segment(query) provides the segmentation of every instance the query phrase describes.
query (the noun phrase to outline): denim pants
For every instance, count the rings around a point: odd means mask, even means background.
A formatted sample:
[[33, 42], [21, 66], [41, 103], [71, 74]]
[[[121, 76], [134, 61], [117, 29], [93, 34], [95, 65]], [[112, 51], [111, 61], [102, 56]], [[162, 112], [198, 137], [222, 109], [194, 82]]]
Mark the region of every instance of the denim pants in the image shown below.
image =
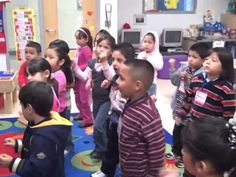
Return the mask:
[[110, 108], [110, 101], [107, 101], [100, 104], [93, 103], [93, 107], [94, 125], [94, 130], [93, 135], [95, 146], [95, 151], [99, 153], [105, 153], [107, 146], [107, 140], [106, 123], [108, 115], [108, 112]]
[[151, 83], [153, 84], [149, 87], [148, 92], [150, 96], [155, 95], [156, 96], [157, 91], [156, 84]]

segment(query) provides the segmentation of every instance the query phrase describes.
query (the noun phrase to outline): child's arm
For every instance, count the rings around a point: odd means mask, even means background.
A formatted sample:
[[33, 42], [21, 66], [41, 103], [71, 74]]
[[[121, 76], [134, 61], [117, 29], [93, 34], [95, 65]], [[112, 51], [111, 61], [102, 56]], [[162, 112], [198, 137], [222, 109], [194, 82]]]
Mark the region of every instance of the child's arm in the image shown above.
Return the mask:
[[26, 73], [27, 61], [24, 61], [21, 65], [19, 70], [18, 73], [18, 83], [20, 87], [22, 87], [27, 84], [27, 77], [25, 71]]
[[[31, 150], [29, 158], [24, 159], [18, 158], [13, 158], [8, 166], [8, 167], [12, 173], [13, 172], [20, 176], [35, 176], [35, 174], [37, 174], [36, 176], [46, 176], [51, 169], [53, 168], [55, 157], [59, 156], [58, 155], [55, 150], [56, 149], [55, 147], [56, 145], [50, 141], [40, 136], [34, 136], [31, 141], [31, 146], [30, 148]], [[53, 144], [55, 145], [54, 147]]]
[[222, 98], [223, 113], [223, 117], [228, 120], [234, 117], [234, 115], [236, 107], [236, 102], [234, 90], [232, 89], [226, 88], [228, 89], [224, 90], [223, 94], [225, 95], [222, 96], [223, 100]]
[[93, 70], [88, 67], [85, 67], [87, 68], [83, 71], [77, 66], [75, 66], [74, 71], [75, 77], [84, 81], [86, 81], [90, 76], [92, 71]]
[[165, 140], [163, 132], [164, 131], [162, 125], [160, 118], [159, 118], [152, 121], [143, 127], [143, 131], [144, 139], [146, 140], [147, 144], [147, 148], [148, 148], [146, 153], [148, 154], [149, 169], [148, 170], [148, 176], [152, 177], [153, 176], [157, 177], [159, 173], [163, 166], [164, 157], [165, 149]]
[[[176, 119], [177, 121], [182, 120], [186, 119], [187, 114], [189, 113], [192, 105], [193, 100], [195, 96], [195, 94], [193, 86], [191, 85], [194, 85], [190, 83], [190, 85], [188, 89], [187, 89], [185, 93], [186, 93], [185, 97], [183, 99], [183, 103], [181, 108], [177, 109], [176, 110]], [[175, 122], [177, 123], [179, 122]]]
[[170, 71], [169, 69], [170, 73], [169, 74], [171, 79], [171, 83], [176, 86], [179, 86], [182, 76], [182, 75], [181, 73], [185, 70], [186, 66], [187, 65], [182, 65], [176, 70], [174, 70], [170, 65]]
[[104, 52], [100, 54], [99, 57], [100, 61], [102, 65], [102, 69], [105, 77], [106, 77], [106, 79], [110, 81], [115, 76], [115, 72], [113, 66], [110, 65], [108, 61], [109, 57], [108, 53]]

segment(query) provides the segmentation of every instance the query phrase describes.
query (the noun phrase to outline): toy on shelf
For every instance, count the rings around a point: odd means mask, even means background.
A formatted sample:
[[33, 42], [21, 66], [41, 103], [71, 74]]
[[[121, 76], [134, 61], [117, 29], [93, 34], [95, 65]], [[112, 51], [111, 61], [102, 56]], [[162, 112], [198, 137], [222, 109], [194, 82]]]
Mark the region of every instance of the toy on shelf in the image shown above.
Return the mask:
[[224, 28], [223, 24], [215, 20], [214, 16], [213, 15], [211, 10], [207, 10], [206, 14], [203, 16], [203, 20], [204, 24], [203, 27], [205, 32], [208, 32], [212, 34], [216, 32], [220, 32], [220, 34], [223, 30], [224, 32]]

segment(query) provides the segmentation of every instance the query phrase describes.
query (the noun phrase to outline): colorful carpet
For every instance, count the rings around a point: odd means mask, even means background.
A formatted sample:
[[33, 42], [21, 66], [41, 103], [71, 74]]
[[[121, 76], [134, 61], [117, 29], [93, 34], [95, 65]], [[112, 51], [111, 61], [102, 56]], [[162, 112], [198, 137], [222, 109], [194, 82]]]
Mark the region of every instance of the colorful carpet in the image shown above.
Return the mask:
[[[93, 131], [92, 127], [87, 128], [83, 129], [84, 128], [78, 128], [75, 121], [72, 129], [72, 133], [73, 141], [75, 145], [74, 151], [66, 155], [65, 162], [65, 169], [66, 177], [89, 177], [91, 173], [100, 169], [100, 162], [90, 159], [89, 154], [94, 147], [92, 135]], [[22, 138], [24, 130], [24, 126], [21, 125], [17, 120], [17, 118], [9, 118], [7, 119], [0, 119], [0, 153], [7, 153], [13, 156], [19, 156], [19, 154], [14, 153], [13, 149], [9, 147], [4, 146], [3, 143], [4, 139], [8, 137], [18, 138]], [[12, 174], [8, 169], [4, 169], [0, 167], [0, 177], [4, 176], [5, 177], [17, 177], [17, 175]], [[168, 132], [165, 131], [165, 134], [167, 142], [166, 148], [167, 152], [170, 152], [171, 136]], [[165, 160], [165, 166], [169, 169], [175, 169], [174, 160]], [[116, 176], [119, 177], [119, 170], [117, 170]]]

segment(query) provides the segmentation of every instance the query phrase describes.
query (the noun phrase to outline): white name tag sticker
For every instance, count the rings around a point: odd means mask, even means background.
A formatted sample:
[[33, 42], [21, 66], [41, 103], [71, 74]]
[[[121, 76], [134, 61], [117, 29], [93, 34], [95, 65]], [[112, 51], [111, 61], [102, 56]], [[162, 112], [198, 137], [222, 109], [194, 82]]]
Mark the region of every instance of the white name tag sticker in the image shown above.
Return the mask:
[[195, 102], [200, 105], [203, 106], [205, 103], [207, 97], [207, 93], [201, 92], [203, 91], [198, 90], [196, 93], [194, 100], [194, 102]]
[[214, 41], [213, 44], [213, 48], [220, 47], [224, 47], [225, 45], [225, 41]]

